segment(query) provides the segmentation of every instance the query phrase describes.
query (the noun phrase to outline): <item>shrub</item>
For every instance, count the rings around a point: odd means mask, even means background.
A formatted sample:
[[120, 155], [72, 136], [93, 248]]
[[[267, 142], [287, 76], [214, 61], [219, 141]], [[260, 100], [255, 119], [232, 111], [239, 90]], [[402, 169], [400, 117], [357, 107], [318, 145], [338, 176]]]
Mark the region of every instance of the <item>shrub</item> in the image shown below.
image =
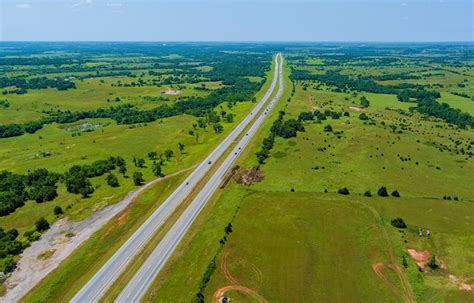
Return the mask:
[[141, 185], [142, 185], [143, 181], [144, 181], [143, 176], [141, 172], [134, 172], [133, 175], [133, 180], [134, 184], [138, 186]]
[[107, 176], [106, 180], [108, 185], [112, 187], [117, 187], [119, 186], [119, 182], [117, 177], [113, 174], [111, 173]]
[[380, 187], [378, 191], [378, 195], [382, 197], [388, 197], [388, 195], [387, 188], [385, 186], [381, 186], [383, 187]]
[[391, 196], [396, 197], [400, 197], [400, 195], [398, 191], [399, 190], [394, 190], [391, 194]]
[[372, 197], [372, 195], [370, 191], [371, 190], [367, 190], [364, 194], [365, 197]]
[[362, 113], [359, 115], [359, 119], [362, 120], [367, 120], [370, 118], [364, 113]]
[[436, 256], [434, 255], [432, 255], [427, 262], [426, 265], [432, 269], [433, 270], [435, 270], [439, 268], [439, 267], [436, 261]]
[[41, 217], [35, 223], [36, 230], [40, 232], [48, 230], [50, 226], [48, 222], [45, 218]]
[[55, 206], [54, 210], [54, 214], [57, 215], [63, 214], [64, 213], [63, 209], [59, 206]]
[[340, 189], [339, 188], [338, 193], [344, 195], [348, 195], [350, 193], [348, 189], [345, 187]]
[[397, 218], [396, 218], [392, 220], [391, 221], [391, 225], [397, 228], [406, 228], [407, 226], [403, 219], [399, 217]]
[[329, 124], [325, 126], [323, 130], [326, 132], [332, 132], [333, 130], [332, 126]]

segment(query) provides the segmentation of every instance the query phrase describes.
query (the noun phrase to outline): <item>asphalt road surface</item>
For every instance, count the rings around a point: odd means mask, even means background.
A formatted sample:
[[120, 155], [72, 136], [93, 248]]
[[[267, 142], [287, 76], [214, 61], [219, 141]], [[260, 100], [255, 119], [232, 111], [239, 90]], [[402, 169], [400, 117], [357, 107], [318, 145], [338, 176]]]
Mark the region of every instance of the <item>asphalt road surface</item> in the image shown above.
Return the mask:
[[166, 262], [170, 257], [189, 228], [207, 202], [221, 183], [235, 161], [262, 124], [267, 116], [268, 112], [272, 109], [283, 93], [282, 58], [277, 69], [279, 72], [279, 85], [278, 92], [265, 109], [258, 117], [250, 128], [227, 157], [214, 174], [168, 232], [138, 271], [123, 290], [116, 300], [116, 302], [121, 303], [139, 302], [146, 292]]
[[[128, 265], [161, 226], [165, 223], [167, 219], [188, 195], [209, 170], [214, 162], [225, 152], [251, 122], [256, 114], [260, 112], [272, 94], [276, 86], [279, 73], [281, 74], [281, 59], [279, 65], [277, 61], [282, 55], [275, 56], [276, 66], [271, 85], [261, 100], [243, 120], [238, 125], [186, 179], [117, 251], [83, 287], [73, 298], [71, 302], [77, 303], [92, 302], [97, 302], [105, 293], [112, 284], [126, 268]], [[199, 211], [208, 199], [203, 199], [203, 192], [208, 192], [205, 196], [212, 194], [207, 184], [205, 188], [200, 192], [198, 196], [202, 202], [202, 206], [198, 207], [194, 216], [188, 217], [190, 209], [195, 209], [195, 203], [193, 202], [179, 219], [171, 231], [165, 237], [147, 262], [155, 256], [158, 248], [162, 247], [161, 243], [167, 243], [169, 256], [181, 237], [181, 233], [174, 237], [175, 246], [170, 244], [168, 239], [173, 237], [176, 225], [184, 227], [183, 235]], [[259, 117], [242, 141], [237, 145], [241, 148], [247, 143], [254, 131], [254, 126], [262, 124]], [[227, 160], [219, 169], [219, 176], [225, 174], [226, 170], [229, 169], [234, 160]], [[213, 177], [209, 182], [213, 187], [217, 187], [219, 180]], [[237, 151], [233, 151], [231, 155], [237, 156], [241, 149]], [[270, 104], [274, 104], [275, 98]], [[161, 267], [157, 269], [155, 276]], [[184, 217], [189, 219], [185, 222]], [[131, 282], [127, 288], [130, 289]], [[139, 270], [142, 272], [144, 267]], [[126, 295], [125, 290], [122, 294]], [[126, 298], [121, 295], [120, 298]], [[269, 111], [268, 107], [265, 112]], [[280, 84], [279, 95], [281, 89]], [[143, 290], [139, 297], [143, 294]]]

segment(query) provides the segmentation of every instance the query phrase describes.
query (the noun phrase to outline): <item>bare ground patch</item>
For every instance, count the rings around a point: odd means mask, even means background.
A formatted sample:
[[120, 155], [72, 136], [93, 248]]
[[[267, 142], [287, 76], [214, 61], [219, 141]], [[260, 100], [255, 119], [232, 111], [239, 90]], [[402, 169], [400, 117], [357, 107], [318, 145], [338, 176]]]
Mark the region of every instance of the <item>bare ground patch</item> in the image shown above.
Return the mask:
[[252, 167], [248, 169], [241, 168], [234, 174], [234, 178], [238, 184], [249, 185], [253, 184], [253, 183], [262, 181], [264, 177], [263, 172], [257, 167]]

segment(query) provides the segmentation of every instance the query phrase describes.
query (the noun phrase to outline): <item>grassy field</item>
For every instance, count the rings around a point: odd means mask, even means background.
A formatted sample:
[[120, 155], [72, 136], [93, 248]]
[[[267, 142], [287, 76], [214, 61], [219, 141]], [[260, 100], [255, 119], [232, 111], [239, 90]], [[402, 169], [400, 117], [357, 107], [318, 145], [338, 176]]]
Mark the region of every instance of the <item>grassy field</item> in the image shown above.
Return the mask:
[[[23, 299], [24, 302], [55, 302], [69, 300], [124, 242], [168, 196], [184, 179], [191, 170], [166, 180], [148, 189], [127, 209], [98, 231], [77, 250], [52, 273], [48, 276]], [[207, 145], [195, 143], [196, 148], [193, 152], [189, 151], [179, 156], [181, 160], [179, 164], [173, 165], [174, 170], [184, 167], [191, 167], [206, 154], [211, 147], [218, 143], [220, 137], [226, 135], [234, 124], [229, 124], [225, 128], [224, 133], [216, 135], [209, 131], [209, 135], [212, 139]], [[238, 104], [231, 109], [236, 116], [237, 123], [253, 104], [252, 102]], [[183, 131], [175, 133], [164, 130], [169, 136], [170, 143], [176, 144], [175, 138], [181, 138]], [[270, 85], [270, 81], [267, 81], [256, 95], [257, 98], [261, 98]], [[84, 213], [88, 208], [83, 205], [77, 209], [82, 209], [80, 219], [86, 217]], [[146, 138], [136, 138], [137, 142], [147, 142]], [[188, 119], [191, 117], [183, 116], [170, 119]], [[159, 125], [166, 125], [171, 123], [158, 123], [157, 129], [161, 129]], [[174, 126], [181, 125], [181, 130], [184, 123], [177, 122]], [[274, 66], [267, 74], [272, 75]], [[71, 213], [73, 219], [80, 218]], [[74, 278], [78, 273], [82, 279]], [[21, 218], [21, 214], [17, 210], [16, 214]], [[103, 246], [105, 238], [108, 243]], [[137, 146], [143, 151], [143, 147]], [[190, 147], [194, 146], [190, 143]]]
[[[238, 302], [296, 302], [307, 301], [340, 302], [366, 302], [375, 299], [382, 302], [470, 302], [474, 299], [474, 292], [459, 290], [462, 285], [474, 284], [473, 252], [474, 246], [473, 237], [474, 219], [471, 214], [474, 201], [471, 185], [474, 181], [472, 159], [459, 151], [461, 147], [467, 148], [474, 139], [472, 130], [456, 129], [436, 120], [406, 114], [413, 104], [398, 102], [395, 96], [368, 93], [350, 94], [297, 86], [291, 102], [286, 102], [292, 86], [287, 79], [287, 91], [278, 108], [286, 111], [285, 119], [295, 118], [303, 111], [325, 110], [348, 111], [350, 116], [327, 120], [322, 123], [304, 122], [305, 131], [290, 139], [277, 138], [270, 157], [262, 167], [265, 180], [247, 187], [232, 183], [209, 203], [149, 291], [146, 302], [189, 302], [196, 294], [214, 256], [216, 268], [204, 292], [206, 302], [217, 302], [218, 296], [225, 295]], [[254, 154], [260, 147], [261, 141], [268, 135], [271, 123], [276, 117], [276, 110], [239, 161], [245, 167], [258, 165]], [[409, 256], [408, 249], [427, 251], [438, 258], [439, 269], [420, 272], [414, 260]], [[466, 112], [472, 112], [474, 105], [469, 99], [443, 94], [440, 100]], [[363, 110], [375, 124], [364, 123], [359, 117], [359, 99], [363, 95], [370, 101], [370, 106]], [[400, 191], [401, 197], [378, 198], [377, 191], [381, 186]], [[400, 231], [391, 225], [390, 220], [402, 217], [409, 227]], [[224, 227], [232, 221], [233, 231], [223, 246], [218, 242], [225, 235]], [[418, 236], [419, 228], [430, 230], [431, 236]], [[336, 194], [341, 187], [348, 187], [350, 195]], [[323, 127], [329, 123], [333, 128], [333, 132], [324, 132]], [[457, 197], [458, 201], [444, 200], [443, 196]], [[363, 192], [371, 190], [373, 197], [364, 197]]]

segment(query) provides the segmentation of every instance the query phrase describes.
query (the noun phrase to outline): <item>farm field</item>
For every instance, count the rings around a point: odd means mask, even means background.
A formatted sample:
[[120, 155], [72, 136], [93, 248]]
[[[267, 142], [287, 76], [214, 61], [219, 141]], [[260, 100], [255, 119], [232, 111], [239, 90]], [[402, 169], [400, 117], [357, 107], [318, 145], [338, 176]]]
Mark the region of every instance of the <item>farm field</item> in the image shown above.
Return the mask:
[[[474, 133], [471, 126], [460, 126], [437, 117], [417, 112], [415, 102], [401, 102], [397, 95], [338, 87], [338, 83], [298, 78], [297, 69], [321, 75], [337, 66], [363, 65], [371, 55], [360, 55], [360, 60], [337, 59], [313, 49], [315, 54], [287, 53], [287, 92], [251, 147], [243, 156], [239, 164], [242, 168], [227, 187], [216, 195], [197, 220], [171, 260], [148, 293], [146, 302], [166, 302], [179, 295], [179, 302], [202, 299], [206, 302], [216, 302], [224, 295], [237, 302], [298, 302], [302, 301], [363, 302], [374, 300], [392, 302], [470, 302], [474, 299], [473, 236], [474, 223], [473, 210], [474, 197], [471, 186], [474, 182], [472, 152]], [[416, 80], [417, 85], [442, 93], [437, 100], [471, 115], [474, 105], [471, 99], [450, 94], [451, 90], [469, 95], [473, 85], [472, 65], [464, 61], [463, 67], [448, 67], [462, 73], [463, 89], [456, 85], [461, 77], [457, 74], [427, 76]], [[262, 163], [254, 154], [263, 148], [262, 141], [272, 133], [272, 124], [280, 115], [277, 110], [284, 111], [283, 121], [294, 119], [299, 121], [304, 131], [277, 133], [268, 155]], [[398, 75], [401, 70], [381, 62], [364, 69], [364, 75]], [[418, 58], [414, 55], [404, 62], [404, 70], [417, 71], [409, 62]], [[343, 73], [358, 76], [359, 69], [342, 68]], [[391, 221], [400, 217], [407, 227], [395, 227]], [[250, 167], [257, 167], [260, 177], [251, 179]], [[239, 178], [242, 174], [251, 180], [247, 185]], [[387, 197], [379, 194], [381, 187], [387, 188]], [[429, 86], [436, 82], [443, 82], [445, 87]], [[393, 85], [389, 81], [379, 81], [385, 86]], [[363, 99], [368, 100], [368, 106], [361, 105]], [[425, 74], [436, 73], [427, 68]], [[323, 65], [330, 59], [333, 65]], [[433, 257], [435, 264], [427, 265]], [[447, 59], [451, 53], [442, 53]], [[396, 80], [405, 83], [413, 80]], [[231, 223], [231, 231], [225, 229]]]

